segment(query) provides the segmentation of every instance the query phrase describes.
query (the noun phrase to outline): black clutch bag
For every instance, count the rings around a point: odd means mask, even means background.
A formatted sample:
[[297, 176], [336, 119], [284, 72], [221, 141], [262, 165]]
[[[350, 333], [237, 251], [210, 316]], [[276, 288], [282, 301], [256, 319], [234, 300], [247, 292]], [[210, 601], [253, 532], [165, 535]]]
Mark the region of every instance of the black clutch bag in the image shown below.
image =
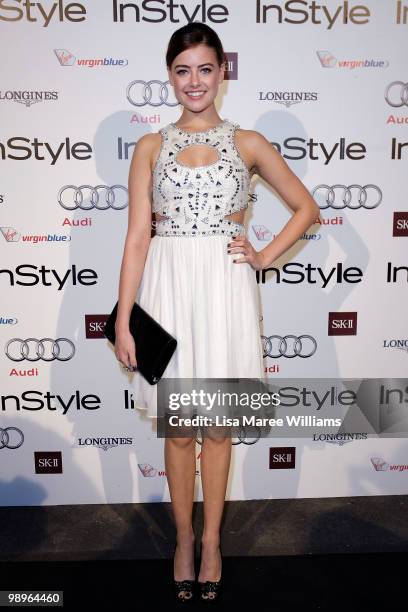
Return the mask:
[[[137, 368], [147, 381], [152, 385], [157, 383], [162, 376], [177, 346], [177, 340], [171, 335], [137, 303], [135, 302], [130, 315], [129, 324], [129, 329], [135, 341], [136, 349]], [[118, 301], [114, 307], [105, 324], [104, 333], [105, 337], [113, 344], [115, 344], [116, 333], [115, 332], [115, 324], [117, 315]]]

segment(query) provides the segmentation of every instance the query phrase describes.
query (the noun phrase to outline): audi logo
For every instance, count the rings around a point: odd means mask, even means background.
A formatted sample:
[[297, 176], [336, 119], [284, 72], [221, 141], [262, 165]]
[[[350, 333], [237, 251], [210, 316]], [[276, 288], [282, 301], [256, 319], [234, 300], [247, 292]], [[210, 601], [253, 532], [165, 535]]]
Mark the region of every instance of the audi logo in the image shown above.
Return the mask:
[[[287, 335], [283, 337], [277, 335], [273, 335], [268, 337], [261, 335], [263, 347], [263, 357], [279, 358], [283, 356], [288, 358], [292, 358], [298, 356], [304, 358], [312, 356], [317, 351], [317, 342], [312, 336], [308, 335], [294, 336], [296, 335]], [[277, 342], [273, 343], [275, 339]], [[287, 342], [291, 340], [293, 342]], [[275, 351], [273, 350], [275, 345]]]
[[[24, 437], [23, 432], [19, 429], [15, 427], [9, 427], [5, 428], [0, 428], [0, 449], [4, 448], [13, 449], [17, 449], [22, 445], [24, 441]], [[14, 435], [10, 435], [10, 432], [15, 432]]]
[[[404, 106], [408, 106], [408, 84], [401, 81], [394, 81], [388, 85], [385, 91], [385, 99], [388, 104], [394, 108], [398, 108]], [[392, 100], [390, 96], [397, 98], [397, 102]], [[399, 100], [398, 98], [399, 93]]]
[[[369, 185], [360, 186], [355, 184], [347, 186], [339, 184], [331, 186], [322, 184], [317, 186], [311, 191], [312, 198], [318, 190], [323, 190], [324, 192], [321, 197], [326, 200], [326, 204], [321, 205], [318, 201], [320, 209], [325, 209], [330, 207], [336, 209], [341, 209], [346, 207], [354, 210], [362, 207], [368, 209], [376, 208], [382, 202], [382, 193], [378, 186], [369, 184]], [[368, 195], [367, 190], [372, 189], [374, 193], [377, 197], [377, 200], [370, 204], [367, 203]], [[339, 203], [335, 202], [336, 197], [335, 190], [339, 189], [343, 190], [343, 194]], [[359, 190], [356, 196], [357, 200], [355, 203], [351, 203], [353, 195], [351, 189]]]
[[[257, 426], [250, 427], [250, 434], [247, 427], [240, 426], [238, 430], [237, 435], [231, 436], [232, 440], [232, 445], [240, 445], [238, 444], [250, 445], [255, 444], [260, 439], [261, 435], [261, 428]], [[202, 440], [197, 437], [196, 442], [200, 445], [202, 445]]]
[[[59, 190], [58, 197], [58, 202], [65, 210], [74, 210], [79, 208], [83, 210], [89, 210], [95, 208], [99, 210], [105, 210], [109, 208], [120, 210], [128, 207], [128, 189], [122, 185], [117, 185], [109, 186], [99, 185], [94, 187], [89, 185], [83, 185], [78, 187], [73, 185], [66, 185]], [[66, 191], [65, 198], [69, 203], [63, 201], [63, 195]]]
[[55, 340], [50, 338], [43, 338], [39, 340], [35, 338], [28, 338], [24, 340], [19, 338], [13, 338], [6, 343], [5, 350], [7, 357], [13, 361], [22, 361], [25, 359], [33, 362], [41, 359], [43, 361], [52, 361], [55, 359], [61, 361], [66, 361], [71, 359], [75, 353], [75, 347], [72, 341], [66, 338], [59, 338]]
[[[126, 93], [127, 100], [134, 106], [141, 107], [147, 104], [155, 107], [157, 106], [166, 105], [171, 107], [180, 104], [177, 100], [174, 102], [168, 102], [169, 92], [167, 84], [170, 84], [169, 80], [163, 82], [159, 80], [152, 80], [148, 81], [138, 80], [134, 80], [127, 86]], [[152, 85], [157, 85], [156, 98], [157, 101], [152, 101], [153, 95]]]

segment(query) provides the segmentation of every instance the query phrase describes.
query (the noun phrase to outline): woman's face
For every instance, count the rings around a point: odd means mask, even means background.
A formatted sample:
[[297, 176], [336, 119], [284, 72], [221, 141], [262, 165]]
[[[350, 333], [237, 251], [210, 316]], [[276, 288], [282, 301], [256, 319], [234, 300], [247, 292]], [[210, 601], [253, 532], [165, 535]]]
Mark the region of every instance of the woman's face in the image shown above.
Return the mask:
[[[174, 93], [179, 103], [192, 112], [200, 112], [212, 104], [217, 95], [219, 85], [222, 81], [224, 76], [224, 65], [219, 67], [214, 49], [211, 48], [204, 44], [199, 44], [180, 53], [174, 60], [170, 70], [168, 69], [169, 80], [174, 89]], [[195, 97], [191, 92], [196, 92]]]

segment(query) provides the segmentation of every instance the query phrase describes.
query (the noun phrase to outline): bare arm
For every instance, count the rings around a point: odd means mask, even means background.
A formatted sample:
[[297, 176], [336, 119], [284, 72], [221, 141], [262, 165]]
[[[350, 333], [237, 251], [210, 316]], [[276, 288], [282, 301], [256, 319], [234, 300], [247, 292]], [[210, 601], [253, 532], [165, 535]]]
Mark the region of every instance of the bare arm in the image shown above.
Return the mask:
[[266, 268], [292, 246], [317, 219], [320, 212], [319, 207], [299, 178], [291, 170], [281, 155], [269, 141], [261, 134], [255, 131], [248, 131], [250, 135], [248, 144], [253, 152], [253, 156], [256, 173], [269, 183], [272, 187], [295, 213], [276, 237], [258, 253], [262, 256], [262, 268]]
[[118, 305], [118, 310], [115, 328], [117, 339], [115, 346], [115, 351], [119, 360], [126, 365], [134, 362], [133, 356], [123, 353], [129, 353], [130, 347], [129, 317], [142, 276], [146, 258], [151, 238], [151, 219], [152, 215], [151, 200], [151, 161], [152, 149], [156, 143], [154, 135], [148, 134], [141, 137], [137, 142], [135, 146], [130, 166], [128, 184], [129, 195], [128, 224], [120, 273]]

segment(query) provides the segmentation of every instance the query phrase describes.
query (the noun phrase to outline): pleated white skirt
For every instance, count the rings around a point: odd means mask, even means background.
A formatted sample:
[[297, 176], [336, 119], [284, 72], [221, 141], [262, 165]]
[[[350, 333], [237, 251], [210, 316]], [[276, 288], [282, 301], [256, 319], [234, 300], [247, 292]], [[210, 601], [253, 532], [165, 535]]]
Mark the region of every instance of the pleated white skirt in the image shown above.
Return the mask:
[[[227, 245], [233, 237], [225, 235], [199, 236], [161, 236], [155, 235], [150, 242], [143, 273], [135, 300], [177, 340], [177, 347], [164, 373], [162, 378], [264, 378], [264, 370], [260, 323], [261, 317], [261, 300], [254, 270], [249, 263], [233, 263], [233, 259], [242, 257], [242, 253], [227, 253]], [[131, 389], [134, 405], [150, 417], [157, 418], [157, 385], [150, 385], [137, 370], [131, 377]]]

